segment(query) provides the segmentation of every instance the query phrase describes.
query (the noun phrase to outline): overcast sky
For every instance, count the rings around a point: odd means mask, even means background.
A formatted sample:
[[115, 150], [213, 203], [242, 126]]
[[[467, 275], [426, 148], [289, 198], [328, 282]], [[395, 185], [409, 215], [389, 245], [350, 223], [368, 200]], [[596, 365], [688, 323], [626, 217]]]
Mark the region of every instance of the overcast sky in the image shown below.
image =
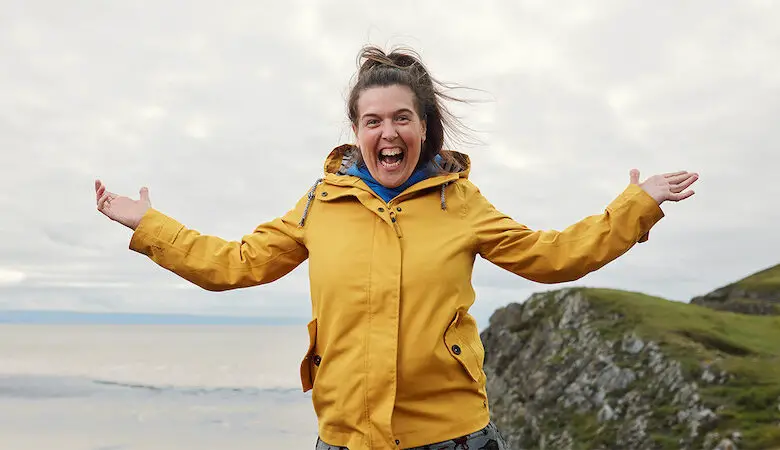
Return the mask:
[[[1, 0], [0, 35], [0, 309], [55, 309], [308, 317], [309, 311], [307, 264], [272, 285], [225, 293], [211, 293], [195, 288], [127, 248], [131, 232], [95, 210], [93, 180], [101, 177], [112, 191], [137, 198], [139, 187], [148, 185], [153, 206], [196, 230], [234, 240], [289, 209], [321, 173], [324, 158], [334, 146], [353, 141], [343, 104], [363, 44], [415, 47], [436, 78], [485, 91], [458, 93], [481, 102], [455, 109], [482, 142], [457, 148], [473, 158], [472, 180], [498, 208], [534, 229], [562, 229], [588, 215], [597, 214], [628, 184], [630, 168], [640, 168], [641, 177], [682, 169], [701, 173], [694, 197], [679, 204], [664, 204], [665, 218], [651, 231], [651, 238], [605, 268], [572, 284], [630, 289], [683, 302], [780, 261], [780, 185], [777, 181], [780, 111], [780, 4], [769, 0], [661, 2], [604, 1], [398, 2], [114, 1]], [[498, 306], [556, 287], [532, 283], [478, 259], [474, 280], [479, 298], [472, 310], [482, 324]]]

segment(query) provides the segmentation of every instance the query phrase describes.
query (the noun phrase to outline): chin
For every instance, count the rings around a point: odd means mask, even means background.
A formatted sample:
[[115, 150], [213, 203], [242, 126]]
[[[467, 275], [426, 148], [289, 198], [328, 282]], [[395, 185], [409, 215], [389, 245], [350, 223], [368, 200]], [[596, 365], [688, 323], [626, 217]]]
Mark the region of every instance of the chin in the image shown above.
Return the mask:
[[385, 173], [380, 167], [380, 175], [376, 178], [379, 183], [388, 188], [395, 188], [403, 184], [409, 177], [411, 173], [406, 174], [404, 169], [401, 173]]
[[382, 179], [378, 180], [380, 184], [387, 188], [396, 188], [402, 184], [406, 180], [394, 180]]

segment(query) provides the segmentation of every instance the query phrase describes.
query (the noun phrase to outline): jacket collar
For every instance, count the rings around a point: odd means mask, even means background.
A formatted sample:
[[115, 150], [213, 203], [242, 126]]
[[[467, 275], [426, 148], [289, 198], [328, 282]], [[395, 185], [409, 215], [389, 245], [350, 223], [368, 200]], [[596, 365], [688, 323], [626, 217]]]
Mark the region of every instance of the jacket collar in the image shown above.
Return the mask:
[[[307, 202], [298, 226], [303, 226], [314, 198], [317, 187], [321, 182], [343, 189], [338, 189], [333, 194], [321, 200], [327, 201], [350, 195], [359, 195], [357, 191], [368, 192], [372, 195], [376, 195], [366, 183], [358, 177], [347, 174], [347, 169], [357, 161], [358, 148], [350, 144], [344, 144], [333, 149], [327, 157], [324, 166], [325, 177], [317, 179], [309, 191]], [[428, 178], [415, 184], [407, 189], [396, 198], [399, 199], [423, 190], [439, 186], [441, 187], [441, 209], [446, 210], [445, 187], [461, 178], [468, 178], [471, 164], [469, 157], [465, 154], [453, 151], [444, 150], [464, 163], [446, 163], [442, 165], [442, 173]]]

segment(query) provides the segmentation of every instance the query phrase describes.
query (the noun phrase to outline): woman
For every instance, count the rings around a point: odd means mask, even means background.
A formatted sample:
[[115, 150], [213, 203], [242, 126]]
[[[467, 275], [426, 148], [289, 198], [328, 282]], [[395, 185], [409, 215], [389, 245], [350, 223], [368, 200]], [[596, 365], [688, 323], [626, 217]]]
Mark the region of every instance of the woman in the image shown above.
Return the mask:
[[388, 54], [369, 46], [359, 55], [362, 62], [347, 107], [358, 145], [343, 145], [332, 150], [325, 160], [324, 174], [288, 213], [257, 228], [237, 242], [199, 234], [151, 207], [147, 188], [141, 188], [139, 201], [109, 193], [98, 179], [95, 184], [98, 211], [134, 230], [129, 248], [148, 256], [159, 265], [208, 290], [219, 291], [273, 282], [309, 258], [312, 318], [308, 326], [310, 344], [299, 371], [304, 392], [311, 390], [319, 427], [318, 448], [380, 449], [437, 448], [506, 449], [506, 445], [490, 419], [483, 367], [484, 352], [475, 320], [468, 312], [476, 297], [470, 281], [476, 254], [522, 277], [546, 284], [575, 280], [605, 265], [647, 238], [650, 228], [664, 216], [659, 204], [689, 198], [693, 191], [685, 191], [698, 177], [695, 173], [679, 172], [653, 176], [640, 184], [638, 171], [631, 170], [629, 186], [606, 207], [604, 214], [588, 217], [562, 231], [533, 231], [495, 209], [469, 180], [470, 162], [466, 154], [443, 150], [444, 131], [451, 131], [452, 119], [441, 100], [447, 98], [413, 52], [396, 51]]

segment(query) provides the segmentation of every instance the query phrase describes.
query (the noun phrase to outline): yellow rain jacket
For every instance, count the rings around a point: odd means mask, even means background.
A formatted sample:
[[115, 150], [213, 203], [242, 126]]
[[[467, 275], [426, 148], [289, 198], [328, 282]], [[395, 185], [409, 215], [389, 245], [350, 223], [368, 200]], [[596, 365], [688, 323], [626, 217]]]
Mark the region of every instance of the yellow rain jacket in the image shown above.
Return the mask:
[[543, 284], [575, 280], [601, 267], [644, 240], [652, 226], [664, 216], [658, 204], [638, 186], [630, 185], [598, 215], [590, 216], [562, 231], [534, 231], [498, 211], [468, 179], [468, 158], [464, 156], [467, 166], [420, 181], [386, 204], [359, 178], [345, 174], [354, 148], [346, 145], [334, 149], [326, 159], [324, 179], [319, 180], [294, 208], [281, 217], [261, 225], [237, 242], [203, 235], [150, 208], [131, 237], [130, 248], [151, 258], [159, 265], [208, 290], [218, 291], [269, 283], [281, 277], [309, 258], [312, 318], [308, 326], [310, 344], [302, 358], [300, 374], [303, 391], [311, 390], [322, 441], [354, 450], [407, 448], [430, 444], [465, 435], [485, 427], [490, 419], [483, 368], [484, 350], [475, 320], [468, 312], [476, 297], [470, 280], [476, 255], [518, 275]]

